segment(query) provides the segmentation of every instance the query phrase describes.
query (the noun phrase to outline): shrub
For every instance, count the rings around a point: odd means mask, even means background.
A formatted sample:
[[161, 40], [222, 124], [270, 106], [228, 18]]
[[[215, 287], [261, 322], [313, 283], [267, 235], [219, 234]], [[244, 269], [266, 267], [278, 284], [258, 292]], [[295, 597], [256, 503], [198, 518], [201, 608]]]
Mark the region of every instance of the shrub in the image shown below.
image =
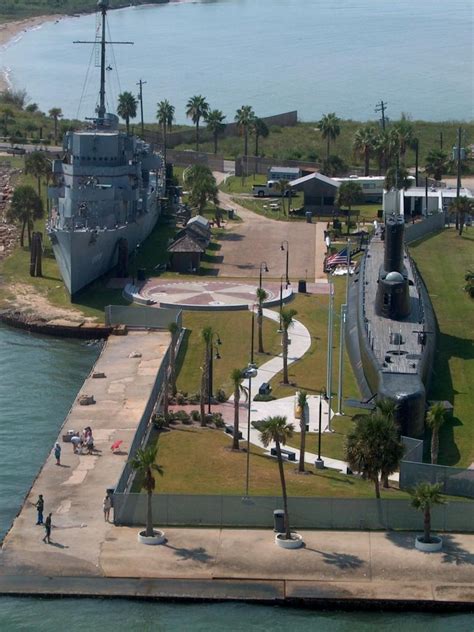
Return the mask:
[[184, 405], [186, 402], [186, 397], [184, 393], [178, 392], [176, 395], [176, 403], [179, 405]]
[[225, 423], [221, 413], [213, 413], [212, 418], [213, 422], [216, 428], [223, 428], [225, 425]]
[[221, 403], [226, 402], [228, 398], [224, 390], [222, 389], [218, 389], [216, 393], [216, 398], [217, 402]]
[[161, 414], [155, 414], [153, 419], [153, 423], [156, 428], [159, 429], [165, 428], [169, 427], [169, 419], [163, 415]]
[[174, 412], [174, 418], [177, 420], [181, 421], [183, 424], [191, 420], [190, 416], [186, 411], [182, 410]]
[[191, 419], [194, 421], [200, 421], [200, 412], [197, 410], [192, 410], [190, 414]]
[[198, 393], [191, 393], [187, 398], [187, 403], [193, 405], [199, 404], [200, 398], [200, 394]]
[[270, 394], [264, 395], [257, 394], [253, 399], [258, 402], [259, 401], [263, 402], [267, 402], [272, 401], [276, 399], [273, 395]]
[[263, 420], [255, 420], [257, 421], [252, 421], [251, 424], [256, 430], [261, 431], [265, 423], [265, 421]]

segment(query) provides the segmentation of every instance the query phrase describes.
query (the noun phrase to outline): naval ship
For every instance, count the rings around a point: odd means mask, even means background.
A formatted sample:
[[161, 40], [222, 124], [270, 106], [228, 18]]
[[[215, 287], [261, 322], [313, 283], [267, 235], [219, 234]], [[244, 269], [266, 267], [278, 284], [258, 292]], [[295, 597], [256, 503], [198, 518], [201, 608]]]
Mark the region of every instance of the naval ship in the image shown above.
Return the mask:
[[119, 130], [119, 118], [114, 114], [106, 112], [105, 101], [106, 41], [105, 37], [108, 0], [99, 0], [101, 38], [97, 42], [100, 46], [100, 80], [99, 103], [95, 116], [86, 129], [66, 133], [63, 141], [64, 157], [53, 161], [53, 186], [49, 187], [50, 210], [47, 229], [63, 280], [72, 299], [77, 292], [118, 264], [120, 274], [125, 277], [128, 257], [151, 232], [159, 216], [161, 200], [164, 196], [165, 174], [163, 158], [142, 140]]
[[394, 416], [402, 435], [419, 438], [423, 435], [427, 393], [433, 364], [436, 341], [436, 324], [434, 311], [426, 288], [414, 263], [404, 245], [404, 218], [398, 214], [386, 218], [385, 225], [380, 228], [372, 238], [359, 267], [350, 284], [347, 320], [347, 344], [349, 355], [362, 395], [369, 400], [391, 400], [396, 404]]

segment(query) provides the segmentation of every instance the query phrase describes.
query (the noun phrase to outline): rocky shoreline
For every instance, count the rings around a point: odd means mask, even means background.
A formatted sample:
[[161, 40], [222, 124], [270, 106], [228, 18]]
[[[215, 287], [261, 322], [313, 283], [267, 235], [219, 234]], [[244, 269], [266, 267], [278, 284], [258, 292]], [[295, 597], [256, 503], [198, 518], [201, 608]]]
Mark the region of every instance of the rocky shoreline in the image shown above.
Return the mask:
[[94, 323], [83, 320], [82, 321], [70, 320], [66, 318], [57, 318], [48, 320], [36, 314], [31, 314], [12, 308], [0, 312], [0, 322], [9, 326], [24, 330], [33, 333], [65, 338], [88, 339], [106, 339], [111, 333], [113, 328], [100, 323]]

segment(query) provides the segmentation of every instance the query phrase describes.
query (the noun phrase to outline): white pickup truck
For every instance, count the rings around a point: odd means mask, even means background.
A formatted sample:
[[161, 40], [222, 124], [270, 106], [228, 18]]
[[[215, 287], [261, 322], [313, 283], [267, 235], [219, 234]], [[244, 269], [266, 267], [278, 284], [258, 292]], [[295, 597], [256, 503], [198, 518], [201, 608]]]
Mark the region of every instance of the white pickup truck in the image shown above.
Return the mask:
[[[281, 193], [278, 187], [279, 181], [275, 180], [269, 180], [266, 184], [262, 185], [253, 185], [252, 189], [252, 193], [254, 197], [280, 197]], [[290, 192], [286, 191], [284, 196], [288, 197], [289, 193]]]

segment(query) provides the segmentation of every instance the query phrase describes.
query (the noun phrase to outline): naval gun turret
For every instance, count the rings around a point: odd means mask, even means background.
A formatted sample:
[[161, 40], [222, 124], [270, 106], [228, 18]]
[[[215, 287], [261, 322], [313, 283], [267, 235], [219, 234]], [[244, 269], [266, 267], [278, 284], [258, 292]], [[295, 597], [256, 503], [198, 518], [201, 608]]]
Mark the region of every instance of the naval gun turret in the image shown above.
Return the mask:
[[404, 217], [394, 215], [387, 218], [385, 225], [385, 239], [384, 262], [380, 269], [376, 296], [375, 311], [377, 315], [393, 320], [401, 320], [411, 313], [408, 275], [404, 265], [403, 237], [404, 233]]

